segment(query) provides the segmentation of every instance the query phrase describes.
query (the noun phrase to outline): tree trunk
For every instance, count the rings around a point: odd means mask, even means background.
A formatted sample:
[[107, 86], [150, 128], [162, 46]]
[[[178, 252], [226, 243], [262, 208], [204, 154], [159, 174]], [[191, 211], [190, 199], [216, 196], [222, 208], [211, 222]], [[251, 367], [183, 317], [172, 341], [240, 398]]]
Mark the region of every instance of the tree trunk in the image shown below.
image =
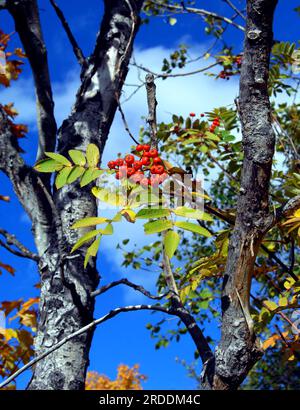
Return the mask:
[[[37, 335], [35, 341], [36, 356], [66, 336], [87, 324], [93, 319], [94, 301], [90, 294], [98, 284], [99, 280], [94, 259], [85, 270], [83, 264], [85, 248], [70, 257], [70, 249], [82, 234], [83, 230], [70, 230], [70, 226], [78, 219], [97, 215], [97, 206], [95, 198], [90, 194], [90, 188], [80, 188], [73, 185], [64, 188], [47, 196], [51, 205], [52, 221], [46, 250], [39, 247], [39, 237], [35, 237], [41, 260], [39, 266], [41, 277], [41, 294]], [[134, 38], [138, 28], [138, 17], [143, 1], [134, 1], [130, 8], [125, 0], [105, 1], [105, 12], [94, 52], [82, 69], [81, 77], [82, 82], [77, 94], [76, 101], [71, 114], [63, 123], [59, 131], [58, 151], [65, 155], [69, 149], [85, 150], [90, 142], [98, 145], [102, 154], [116, 109], [122, 86], [126, 76]], [[89, 353], [93, 330], [70, 341], [55, 352], [36, 364], [28, 389], [42, 389], [65, 390], [84, 389], [86, 372], [89, 361]]]
[[271, 111], [267, 88], [268, 80], [270, 53], [273, 41], [273, 34], [272, 30], [273, 14], [278, 0], [247, 0], [247, 23], [245, 36], [243, 60], [240, 81], [239, 110], [242, 126], [244, 156], [240, 190], [237, 207], [235, 226], [230, 240], [228, 256], [224, 279], [222, 299], [222, 331], [221, 340], [215, 352], [215, 360], [208, 364], [204, 382], [205, 387], [215, 389], [236, 389], [242, 382], [250, 370], [263, 353], [253, 331], [253, 324], [250, 313], [249, 300], [252, 274], [257, 254], [263, 237], [270, 225], [272, 218], [269, 208], [268, 193], [275, 142], [275, 138], [271, 122]]

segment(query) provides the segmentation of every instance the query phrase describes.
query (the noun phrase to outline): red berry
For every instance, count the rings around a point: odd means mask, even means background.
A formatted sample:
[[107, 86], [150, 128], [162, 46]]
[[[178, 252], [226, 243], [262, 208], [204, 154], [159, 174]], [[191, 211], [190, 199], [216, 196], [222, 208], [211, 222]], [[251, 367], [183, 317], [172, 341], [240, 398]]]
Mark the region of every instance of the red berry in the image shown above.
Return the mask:
[[151, 147], [149, 146], [151, 145], [146, 144], [144, 145], [143, 146], [143, 150], [147, 152], [149, 151]]
[[200, 116], [203, 117], [205, 116], [202, 112]]
[[143, 165], [141, 161], [135, 161], [132, 166], [133, 166], [134, 169], [137, 170], [141, 169], [142, 165]]
[[133, 168], [129, 168], [128, 170], [127, 168], [127, 176], [130, 177], [135, 173], [135, 170]]
[[144, 150], [144, 146], [140, 144], [136, 146], [136, 151], [143, 151]]
[[189, 117], [195, 117], [195, 113], [193, 112], [192, 111], [189, 115], [191, 116]]
[[150, 150], [148, 155], [150, 155], [148, 156], [154, 158], [158, 156], [158, 151], [156, 149], [151, 149], [153, 150]]
[[135, 159], [133, 155], [130, 154], [125, 157], [125, 162], [128, 164], [133, 164]]
[[156, 156], [153, 160], [153, 164], [157, 164], [155, 165], [160, 164], [162, 163], [162, 162], [161, 158], [157, 157]]
[[147, 157], [142, 157], [142, 160], [141, 158], [142, 165], [146, 166], [150, 165], [150, 159]]
[[109, 161], [107, 165], [109, 169], [115, 169], [116, 165], [116, 162], [114, 161]]
[[156, 165], [156, 172], [157, 174], [162, 175], [164, 172], [165, 171], [163, 166], [162, 165], [158, 165], [157, 167]]
[[118, 181], [119, 180], [121, 176], [119, 170], [117, 173], [116, 171], [115, 177]]
[[150, 171], [152, 174], [156, 174], [157, 172], [157, 168], [154, 164], [150, 169]]
[[115, 160], [115, 164], [118, 166], [122, 166], [124, 164], [124, 160], [120, 158], [119, 158]]

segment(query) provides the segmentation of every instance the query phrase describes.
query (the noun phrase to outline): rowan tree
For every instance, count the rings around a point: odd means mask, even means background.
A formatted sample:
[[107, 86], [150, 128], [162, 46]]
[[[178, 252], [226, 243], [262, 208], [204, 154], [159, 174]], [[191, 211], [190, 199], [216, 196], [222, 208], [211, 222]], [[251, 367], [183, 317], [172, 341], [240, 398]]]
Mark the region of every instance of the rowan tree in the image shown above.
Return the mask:
[[[27, 129], [14, 126], [7, 108], [1, 107], [0, 169], [8, 176], [21, 203], [31, 219], [38, 254], [26, 253], [38, 263], [41, 286], [34, 358], [4, 382], [4, 386], [26, 369], [35, 366], [28, 389], [84, 389], [90, 347], [95, 327], [121, 313], [142, 310], [157, 311], [178, 318], [177, 327], [168, 334], [162, 332], [163, 321], [147, 325], [152, 334], [158, 337], [157, 347], [163, 346], [187, 333], [193, 340], [197, 357], [203, 362], [200, 380], [203, 389], [236, 390], [263, 355], [265, 348], [281, 342], [283, 358], [290, 361], [296, 360], [300, 344], [295, 314], [299, 306], [299, 262], [296, 250], [299, 245], [299, 105], [296, 100], [299, 82], [297, 74], [297, 45], [273, 38], [273, 19], [278, 0], [247, 0], [245, 10], [226, 0], [227, 7], [234, 15], [230, 17], [199, 8], [195, 2], [120, 0], [104, 1], [104, 14], [93, 53], [88, 57], [84, 56], [57, 4], [50, 0], [65, 30], [81, 68], [81, 82], [72, 111], [57, 131], [53, 108], [52, 88], [36, 0], [7, 0], [0, 3], [12, 16], [34, 77], [38, 108], [39, 147], [35, 167], [26, 166], [21, 154], [19, 138]], [[199, 60], [210, 58], [214, 62], [193, 72], [179, 72], [189, 65], [187, 48], [182, 45], [163, 61], [161, 73], [155, 73], [134, 60], [132, 64], [148, 74], [138, 87], [147, 89], [147, 123], [138, 137], [132, 135], [122, 107], [121, 93], [129, 66], [134, 40], [141, 22], [151, 22], [152, 18], [166, 17], [171, 28], [183, 14], [197, 15], [204, 19], [206, 32], [215, 42]], [[191, 112], [187, 118], [176, 112], [167, 124], [158, 122], [155, 79], [199, 74], [203, 72], [221, 81], [240, 75], [239, 96], [230, 107], [217, 107], [204, 113]], [[145, 262], [150, 270], [156, 260], [161, 270], [155, 295], [125, 278], [98, 287], [99, 277], [96, 264], [96, 256], [106, 235], [112, 235], [116, 226], [124, 218], [129, 224], [145, 218], [145, 234], [157, 234], [155, 242], [143, 249], [124, 250], [124, 265], [139, 269]], [[95, 299], [118, 285], [125, 285], [156, 301], [151, 304], [118, 307], [100, 318], [93, 319]], [[100, 161], [117, 108], [121, 114], [126, 130], [135, 143], [131, 152], [102, 165]], [[224, 35], [228, 28], [244, 32], [244, 42], [237, 48], [226, 44]], [[97, 201], [119, 206], [113, 218], [97, 214]], [[222, 335], [213, 350], [209, 333], [210, 321], [219, 321]], [[182, 188], [182, 177], [188, 174], [190, 183], [186, 203], [178, 205], [177, 200]], [[199, 167], [208, 182], [206, 191], [196, 189]], [[8, 59], [6, 70], [17, 76], [20, 64]], [[276, 96], [280, 93], [293, 96], [292, 102], [278, 103]], [[168, 205], [164, 202], [163, 194], [168, 184], [172, 187]], [[117, 193], [110, 177], [120, 182]], [[211, 169], [217, 170], [217, 178], [211, 178]], [[153, 187], [158, 192], [149, 198], [148, 194]], [[21, 305], [17, 307], [19, 317], [23, 311]], [[260, 338], [268, 339], [262, 345]], [[221, 308], [217, 303], [221, 295]]]

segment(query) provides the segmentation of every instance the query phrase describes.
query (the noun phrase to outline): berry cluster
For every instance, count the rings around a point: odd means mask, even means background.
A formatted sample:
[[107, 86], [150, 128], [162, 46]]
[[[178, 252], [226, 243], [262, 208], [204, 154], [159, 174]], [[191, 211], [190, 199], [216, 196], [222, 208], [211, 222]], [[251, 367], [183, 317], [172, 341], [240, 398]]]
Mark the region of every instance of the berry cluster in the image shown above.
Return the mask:
[[[191, 117], [195, 117], [197, 115], [193, 112], [192, 112], [188, 115]], [[199, 115], [202, 117], [204, 117], [204, 114], [202, 113]]]
[[[237, 73], [240, 69], [242, 62], [242, 56], [235, 56], [237, 57], [233, 57], [232, 64], [230, 67], [224, 67], [224, 71], [223, 69], [218, 75], [219, 78], [229, 80], [230, 77]], [[237, 71], [234, 71], [234, 68], [231, 66], [234, 66], [235, 63]]]
[[168, 176], [162, 161], [156, 149], [151, 149], [150, 145], [147, 144], [143, 145], [140, 144], [136, 146], [135, 150], [138, 154], [138, 159], [136, 159], [134, 155], [130, 154], [126, 155], [124, 159], [120, 158], [113, 161], [109, 161], [107, 165], [109, 168], [117, 171], [115, 175], [116, 179], [128, 178], [130, 182], [139, 184], [144, 187], [152, 186], [156, 187], [160, 184], [163, 183]]
[[216, 117], [213, 122], [211, 126], [210, 127], [209, 131], [213, 133], [214, 133], [215, 129], [219, 126], [220, 126], [220, 121], [219, 117]]

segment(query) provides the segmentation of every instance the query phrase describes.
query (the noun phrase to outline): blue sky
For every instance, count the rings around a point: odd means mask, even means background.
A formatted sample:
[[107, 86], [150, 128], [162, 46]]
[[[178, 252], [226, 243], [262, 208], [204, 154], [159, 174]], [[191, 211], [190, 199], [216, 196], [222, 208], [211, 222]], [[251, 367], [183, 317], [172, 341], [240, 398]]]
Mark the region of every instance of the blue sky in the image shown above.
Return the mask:
[[[195, 389], [195, 382], [187, 376], [186, 370], [176, 362], [175, 358], [185, 359], [188, 363], [193, 360], [194, 346], [189, 337], [185, 337], [178, 343], [174, 343], [166, 349], [156, 350], [145, 326], [154, 316], [157, 321], [160, 315], [141, 312], [124, 314], [104, 324], [96, 330], [92, 347], [90, 368], [114, 378], [118, 364], [123, 363], [131, 365], [139, 362], [142, 372], [148, 376], [148, 382], [143, 386], [150, 389]], [[134, 54], [137, 62], [155, 71], [160, 71], [163, 58], [168, 55], [182, 42], [190, 45], [189, 53], [193, 57], [200, 55], [209, 45], [211, 41], [204, 33], [204, 24], [198, 16], [188, 16], [178, 17], [178, 23], [172, 27], [162, 18], [152, 19], [150, 24], [142, 26], [136, 40]], [[180, 113], [186, 115], [191, 111], [199, 112], [207, 111], [216, 106], [231, 104], [238, 92], [238, 80], [226, 81], [216, 81], [203, 75], [194, 77], [173, 79], [157, 82], [159, 120], [168, 121], [172, 113]], [[39, 4], [45, 39], [47, 45], [56, 106], [56, 113], [58, 126], [69, 113], [78, 84], [78, 66], [65, 35], [48, 1], [42, 0]], [[104, 283], [123, 277], [127, 277], [154, 290], [156, 274], [142, 271], [138, 272], [121, 268], [122, 254], [116, 250], [117, 242], [127, 237], [131, 238], [130, 244], [145, 244], [151, 242], [151, 238], [145, 238], [140, 226], [134, 227], [123, 224], [116, 237], [103, 241], [99, 262], [99, 267]], [[84, 2], [77, 0], [56, 0], [64, 12], [75, 35], [85, 54], [89, 54], [93, 48], [103, 9], [101, 0], [91, 0]], [[36, 133], [34, 93], [29, 65], [26, 64], [22, 78], [9, 89], [0, 91], [0, 103], [13, 101], [20, 114], [20, 122], [28, 123], [30, 131], [27, 138], [21, 143], [26, 152], [25, 157], [31, 165], [35, 160], [37, 135]], [[0, 300], [11, 300], [34, 295], [33, 285], [39, 281], [35, 265], [31, 262], [17, 258], [0, 248], [0, 260], [11, 264], [17, 269], [16, 278], [12, 278], [5, 273], [0, 279]], [[0, 174], [0, 194], [11, 196], [11, 203], [0, 203], [1, 227], [13, 233], [30, 248], [34, 249], [29, 220], [11, 190], [10, 182]], [[298, 1], [292, 0], [286, 1], [280, 0], [275, 18], [275, 38], [286, 41], [295, 41], [299, 24], [296, 15], [291, 10], [298, 5]], [[140, 303], [147, 300], [123, 288], [112, 291], [97, 300], [95, 317], [105, 314], [109, 309], [126, 304]], [[113, 157], [121, 150], [125, 152], [129, 150], [131, 142], [117, 114], [104, 155], [104, 162]], [[143, 125], [142, 116], [146, 115], [145, 93], [143, 89], [123, 106], [131, 131], [137, 133], [140, 125]], [[198, 5], [228, 16], [232, 15], [227, 5], [221, 0], [202, 1], [198, 0]], [[234, 44], [237, 50], [241, 48], [242, 33], [235, 29], [229, 29], [226, 38], [229, 44]], [[4, 11], [0, 13], [0, 27], [6, 32], [13, 32], [13, 24], [10, 18]], [[137, 83], [137, 70], [131, 67], [126, 84]], [[31, 374], [27, 373], [19, 378], [18, 387], [23, 388]], [[129, 95], [133, 88], [128, 86], [124, 88], [124, 97]], [[189, 70], [199, 68], [199, 62], [190, 65]], [[12, 45], [19, 45], [17, 36], [13, 36]]]

